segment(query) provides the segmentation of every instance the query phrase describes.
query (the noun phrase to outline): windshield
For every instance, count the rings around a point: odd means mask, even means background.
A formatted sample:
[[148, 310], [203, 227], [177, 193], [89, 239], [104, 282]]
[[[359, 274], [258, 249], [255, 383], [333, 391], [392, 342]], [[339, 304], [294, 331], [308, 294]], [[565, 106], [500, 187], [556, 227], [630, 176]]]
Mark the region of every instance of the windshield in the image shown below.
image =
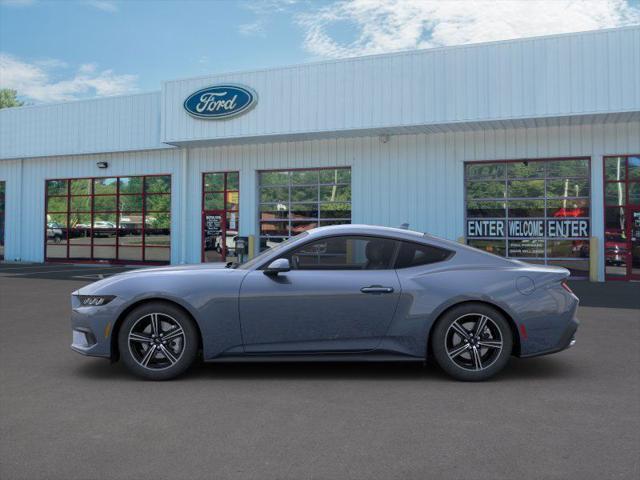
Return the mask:
[[265, 258], [275, 252], [279, 251], [283, 249], [290, 244], [308, 234], [307, 232], [303, 232], [299, 234], [284, 241], [273, 247], [269, 248], [258, 255], [252, 259], [244, 263], [237, 266], [236, 268], [241, 269], [248, 269], [252, 268], [256, 265], [260, 264]]

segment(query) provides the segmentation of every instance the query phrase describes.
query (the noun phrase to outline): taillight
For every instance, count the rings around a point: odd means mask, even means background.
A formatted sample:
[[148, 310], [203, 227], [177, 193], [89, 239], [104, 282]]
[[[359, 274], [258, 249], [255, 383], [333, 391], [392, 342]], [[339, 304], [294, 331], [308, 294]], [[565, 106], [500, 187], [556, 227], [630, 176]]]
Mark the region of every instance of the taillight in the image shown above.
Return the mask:
[[568, 292], [573, 295], [575, 295], [574, 293], [568, 285], [569, 284], [565, 281], [562, 281], [561, 286]]

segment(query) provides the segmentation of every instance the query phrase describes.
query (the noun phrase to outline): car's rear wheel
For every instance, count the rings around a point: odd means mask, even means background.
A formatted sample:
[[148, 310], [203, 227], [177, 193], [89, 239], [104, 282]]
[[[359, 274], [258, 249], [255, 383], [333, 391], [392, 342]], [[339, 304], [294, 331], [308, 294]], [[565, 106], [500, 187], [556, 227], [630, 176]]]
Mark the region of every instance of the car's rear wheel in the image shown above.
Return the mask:
[[447, 373], [458, 380], [467, 381], [478, 381], [485, 380], [493, 376], [503, 369], [509, 360], [513, 345], [512, 331], [508, 322], [502, 313], [488, 305], [480, 303], [468, 303], [453, 308], [444, 314], [438, 321], [432, 333], [431, 343], [433, 355], [438, 365]]
[[119, 331], [118, 342], [121, 359], [131, 372], [141, 377], [152, 380], [167, 380], [175, 377], [185, 372], [195, 360], [198, 349], [198, 334], [191, 318], [182, 310], [176, 306], [161, 302], [151, 302], [143, 305], [135, 309], [127, 315]]

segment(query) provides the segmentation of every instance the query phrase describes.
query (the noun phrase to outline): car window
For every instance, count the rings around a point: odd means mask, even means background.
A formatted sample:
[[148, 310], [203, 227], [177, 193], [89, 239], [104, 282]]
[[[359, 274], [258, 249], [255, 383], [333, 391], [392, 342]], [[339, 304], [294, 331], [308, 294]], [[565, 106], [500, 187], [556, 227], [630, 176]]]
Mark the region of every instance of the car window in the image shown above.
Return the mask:
[[404, 268], [430, 264], [446, 260], [452, 255], [452, 252], [448, 250], [427, 245], [408, 242], [401, 242], [400, 250], [399, 250], [395, 266], [395, 268]]
[[292, 270], [379, 270], [391, 268], [397, 244], [394, 240], [376, 237], [340, 236], [323, 238], [306, 244], [281, 257], [289, 259]]
[[242, 270], [249, 269], [259, 264], [264, 261], [264, 259], [271, 255], [275, 252], [284, 249], [294, 242], [299, 240], [303, 237], [309, 234], [306, 232], [301, 232], [301, 233], [286, 240], [262, 252], [252, 259], [242, 264], [237, 266], [237, 268]]

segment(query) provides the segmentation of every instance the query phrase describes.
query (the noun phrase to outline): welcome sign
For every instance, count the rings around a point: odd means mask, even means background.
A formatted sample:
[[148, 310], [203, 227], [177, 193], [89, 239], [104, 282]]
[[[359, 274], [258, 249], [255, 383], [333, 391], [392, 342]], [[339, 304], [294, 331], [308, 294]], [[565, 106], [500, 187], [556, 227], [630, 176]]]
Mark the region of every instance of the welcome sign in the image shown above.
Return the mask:
[[506, 237], [515, 238], [539, 238], [543, 237], [552, 238], [589, 238], [589, 219], [512, 219], [508, 220], [496, 219], [467, 219], [466, 234], [467, 238], [502, 238]]
[[251, 89], [245, 86], [234, 84], [223, 84], [210, 86], [197, 91], [188, 96], [183, 105], [188, 114], [196, 118], [216, 120], [230, 118], [245, 113], [249, 110], [254, 107], [257, 102], [257, 94]]

